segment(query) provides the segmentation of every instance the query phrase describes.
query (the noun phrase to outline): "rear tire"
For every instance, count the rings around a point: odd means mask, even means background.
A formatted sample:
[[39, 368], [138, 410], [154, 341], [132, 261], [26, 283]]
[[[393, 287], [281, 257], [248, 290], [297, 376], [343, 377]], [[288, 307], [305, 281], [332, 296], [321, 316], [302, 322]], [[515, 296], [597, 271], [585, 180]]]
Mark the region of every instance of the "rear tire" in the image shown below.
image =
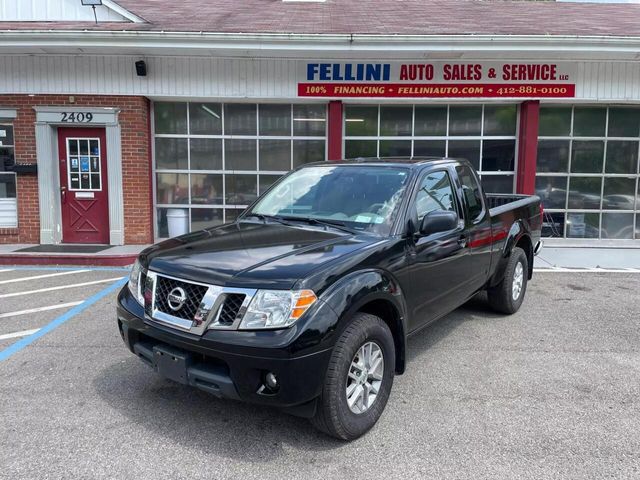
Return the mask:
[[487, 289], [489, 303], [492, 308], [498, 312], [508, 314], [512, 314], [518, 311], [523, 302], [526, 290], [528, 277], [528, 260], [524, 250], [518, 247], [514, 247], [508, 260], [503, 279], [497, 286]]
[[315, 416], [310, 421], [318, 429], [334, 437], [344, 440], [352, 440], [361, 436], [374, 426], [385, 408], [392, 387], [395, 368], [395, 350], [393, 337], [387, 324], [377, 316], [358, 312], [337, 341], [332, 353]]

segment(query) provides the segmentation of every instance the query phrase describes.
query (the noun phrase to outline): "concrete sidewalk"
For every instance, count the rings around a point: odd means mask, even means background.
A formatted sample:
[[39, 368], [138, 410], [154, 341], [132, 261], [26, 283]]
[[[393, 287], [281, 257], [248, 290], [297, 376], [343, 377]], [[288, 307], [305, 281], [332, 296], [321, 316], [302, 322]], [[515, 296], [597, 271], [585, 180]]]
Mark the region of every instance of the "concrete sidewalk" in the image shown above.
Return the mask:
[[[640, 269], [640, 248], [633, 246], [613, 246], [609, 247], [561, 244], [551, 241], [545, 240], [545, 245], [539, 255], [535, 258], [534, 267], [540, 269], [567, 268], [583, 269], [588, 268], [613, 269]], [[96, 253], [87, 254], [76, 253], [20, 252], [18, 251], [36, 245], [20, 244], [0, 245], [0, 265], [86, 265], [119, 266], [129, 265], [134, 262], [137, 256], [147, 245], [114, 246]]]
[[109, 247], [95, 253], [77, 253], [73, 251], [73, 245], [69, 245], [68, 251], [23, 251], [30, 247], [38, 247], [38, 245], [28, 244], [7, 244], [0, 246], [0, 265], [72, 265], [95, 266], [124, 266], [133, 264], [138, 254], [149, 245], [130, 245]]
[[539, 268], [576, 268], [580, 269], [589, 268], [612, 269], [629, 269], [631, 270], [640, 269], [640, 248], [595, 247], [579, 246], [559, 246], [555, 244], [544, 246], [538, 256], [535, 258], [534, 267]]

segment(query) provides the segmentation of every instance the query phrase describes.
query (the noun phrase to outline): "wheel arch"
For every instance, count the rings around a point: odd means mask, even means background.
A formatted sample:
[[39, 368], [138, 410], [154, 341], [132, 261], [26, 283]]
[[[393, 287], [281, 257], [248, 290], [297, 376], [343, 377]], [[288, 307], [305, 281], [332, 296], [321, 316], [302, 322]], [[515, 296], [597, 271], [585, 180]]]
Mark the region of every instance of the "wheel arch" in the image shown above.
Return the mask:
[[395, 368], [397, 374], [401, 374], [405, 371], [406, 355], [406, 306], [401, 288], [396, 280], [386, 272], [378, 270], [367, 270], [352, 273], [344, 277], [322, 295], [322, 300], [331, 306], [338, 316], [336, 328], [336, 338], [343, 331], [357, 312], [368, 313], [379, 317], [388, 325], [393, 337], [396, 351]]

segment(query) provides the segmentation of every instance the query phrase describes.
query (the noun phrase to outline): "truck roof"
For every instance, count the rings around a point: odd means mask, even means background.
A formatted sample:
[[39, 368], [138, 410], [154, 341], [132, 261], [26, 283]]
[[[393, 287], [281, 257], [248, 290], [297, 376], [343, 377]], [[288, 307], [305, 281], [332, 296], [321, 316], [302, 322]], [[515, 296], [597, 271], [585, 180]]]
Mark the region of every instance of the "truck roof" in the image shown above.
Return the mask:
[[350, 159], [346, 159], [335, 161], [329, 161], [313, 163], [307, 165], [393, 165], [415, 167], [422, 166], [426, 164], [461, 162], [467, 162], [465, 160], [447, 157], [430, 157], [426, 156], [406, 157], [397, 156], [395, 157], [361, 157]]

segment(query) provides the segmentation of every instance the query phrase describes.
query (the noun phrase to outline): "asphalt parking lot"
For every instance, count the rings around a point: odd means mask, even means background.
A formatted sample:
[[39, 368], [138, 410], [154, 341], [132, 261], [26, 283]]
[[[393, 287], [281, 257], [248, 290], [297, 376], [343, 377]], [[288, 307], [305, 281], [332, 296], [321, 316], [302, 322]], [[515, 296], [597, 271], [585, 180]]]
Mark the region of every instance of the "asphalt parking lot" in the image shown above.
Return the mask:
[[640, 273], [540, 273], [535, 276], [522, 309], [511, 318], [490, 313], [481, 296], [410, 339], [407, 374], [396, 378], [389, 403], [379, 423], [369, 434], [351, 443], [338, 442], [315, 431], [306, 421], [271, 410], [219, 399], [160, 378], [125, 349], [115, 325], [115, 296], [125, 270], [41, 270], [0, 267], [0, 478], [263, 478], [535, 478], [640, 478]]

